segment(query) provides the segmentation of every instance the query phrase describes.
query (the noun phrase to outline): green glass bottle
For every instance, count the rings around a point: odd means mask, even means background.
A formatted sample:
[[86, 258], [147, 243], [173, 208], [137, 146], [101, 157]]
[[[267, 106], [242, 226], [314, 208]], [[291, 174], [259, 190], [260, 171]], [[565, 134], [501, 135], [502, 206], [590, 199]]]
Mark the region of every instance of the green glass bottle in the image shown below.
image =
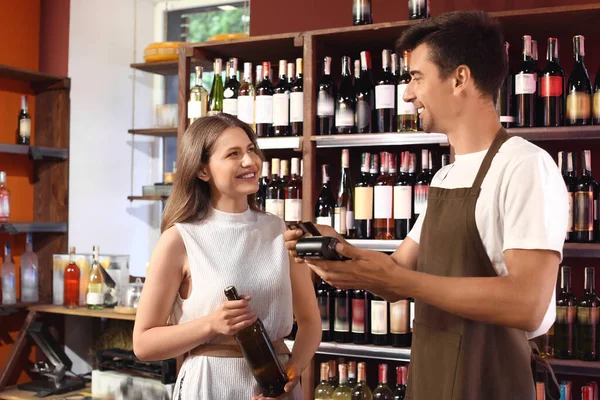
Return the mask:
[[366, 365], [363, 361], [358, 364], [358, 381], [357, 385], [353, 388], [352, 400], [372, 400], [373, 396], [372, 392], [367, 384], [366, 369]]
[[223, 112], [224, 94], [224, 87], [222, 75], [222, 59], [218, 58], [214, 60], [214, 77], [210, 95], [209, 106], [209, 110], [208, 115], [214, 115]]
[[348, 384], [348, 369], [346, 364], [339, 364], [339, 385], [335, 390], [331, 398], [333, 400], [352, 400], [352, 390]]
[[585, 270], [585, 293], [581, 298], [577, 310], [576, 344], [577, 348], [576, 353], [578, 359], [585, 361], [595, 361], [597, 356], [596, 349], [597, 329], [599, 318], [599, 312], [600, 300], [597, 296], [595, 290], [595, 269], [588, 266]]
[[554, 325], [554, 354], [556, 358], [565, 359], [571, 359], [574, 355], [574, 335], [575, 319], [577, 307], [577, 301], [571, 290], [571, 268], [567, 266], [562, 266], [560, 275], [561, 279], [561, 288], [556, 297], [556, 321]]
[[321, 363], [320, 370], [320, 383], [316, 388], [314, 394], [314, 400], [330, 400], [334, 390], [333, 386], [328, 382], [329, 368], [328, 363]]
[[388, 368], [388, 364], [382, 363], [384, 364], [379, 364], [379, 383], [373, 393], [373, 399], [388, 400], [392, 400], [392, 396], [393, 396], [392, 392], [387, 383]]

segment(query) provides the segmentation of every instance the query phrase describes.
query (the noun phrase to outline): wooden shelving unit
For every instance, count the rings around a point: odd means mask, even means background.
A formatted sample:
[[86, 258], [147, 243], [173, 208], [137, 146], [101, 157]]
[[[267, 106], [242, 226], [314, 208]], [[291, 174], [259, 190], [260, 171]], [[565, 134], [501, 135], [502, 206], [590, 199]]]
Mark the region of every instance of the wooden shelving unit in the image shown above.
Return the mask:
[[85, 307], [81, 307], [73, 309], [67, 308], [63, 306], [49, 304], [51, 305], [35, 305], [28, 308], [31, 311], [35, 311], [41, 313], [46, 313], [67, 315], [98, 318], [103, 318], [135, 321], [135, 315], [116, 313], [113, 309], [95, 310], [90, 310]]
[[136, 135], [141, 135], [157, 137], [177, 137], [177, 128], [154, 128], [152, 129], [132, 129], [128, 130], [128, 133]]
[[8, 222], [6, 223], [0, 223], [0, 233], [18, 234], [23, 233], [66, 233], [68, 228], [68, 223], [64, 222]]
[[[145, 63], [133, 63], [129, 66], [134, 69], [146, 72], [165, 76], [174, 75], [178, 75], [178, 61], [176, 60], [174, 61], [144, 62]], [[198, 60], [192, 59], [192, 66], [200, 65], [211, 70], [212, 70], [212, 63], [207, 60]]]
[[12, 144], [0, 143], [0, 153], [4, 154], [27, 155], [33, 159], [37, 160], [46, 159], [51, 159], [64, 160], [68, 159], [68, 149], [47, 147], [32, 146]]
[[0, 85], [2, 85], [2, 81], [25, 84], [29, 91], [36, 93], [52, 89], [69, 89], [70, 85], [70, 80], [67, 78], [16, 67], [0, 64]]

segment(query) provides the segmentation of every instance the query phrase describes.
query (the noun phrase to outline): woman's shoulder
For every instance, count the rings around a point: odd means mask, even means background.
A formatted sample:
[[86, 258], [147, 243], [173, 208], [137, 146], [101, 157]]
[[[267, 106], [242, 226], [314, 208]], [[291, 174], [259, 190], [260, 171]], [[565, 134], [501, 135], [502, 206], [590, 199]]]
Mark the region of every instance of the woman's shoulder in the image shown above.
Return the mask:
[[279, 233], [285, 232], [286, 227], [284, 221], [279, 217], [275, 215], [270, 213], [257, 211], [253, 211], [257, 216], [257, 224], [270, 227], [270, 228], [275, 230]]

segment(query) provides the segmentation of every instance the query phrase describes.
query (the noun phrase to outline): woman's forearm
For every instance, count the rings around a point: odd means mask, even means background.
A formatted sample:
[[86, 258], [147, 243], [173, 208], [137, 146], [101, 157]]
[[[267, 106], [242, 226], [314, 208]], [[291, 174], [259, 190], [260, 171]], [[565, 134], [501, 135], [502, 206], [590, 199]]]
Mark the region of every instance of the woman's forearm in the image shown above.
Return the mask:
[[301, 374], [311, 363], [314, 355], [321, 341], [321, 321], [319, 320], [315, 322], [310, 322], [302, 324], [298, 320], [298, 329], [292, 352], [292, 358], [298, 369], [298, 373]]

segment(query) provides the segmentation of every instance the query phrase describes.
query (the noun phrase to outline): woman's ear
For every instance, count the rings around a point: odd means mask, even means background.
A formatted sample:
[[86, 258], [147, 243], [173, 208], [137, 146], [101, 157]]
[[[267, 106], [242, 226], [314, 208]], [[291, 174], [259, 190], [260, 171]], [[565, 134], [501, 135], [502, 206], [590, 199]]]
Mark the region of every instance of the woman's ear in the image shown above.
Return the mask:
[[200, 171], [197, 173], [197, 177], [202, 180], [206, 182], [208, 182], [210, 179], [210, 175], [206, 167], [201, 167]]

